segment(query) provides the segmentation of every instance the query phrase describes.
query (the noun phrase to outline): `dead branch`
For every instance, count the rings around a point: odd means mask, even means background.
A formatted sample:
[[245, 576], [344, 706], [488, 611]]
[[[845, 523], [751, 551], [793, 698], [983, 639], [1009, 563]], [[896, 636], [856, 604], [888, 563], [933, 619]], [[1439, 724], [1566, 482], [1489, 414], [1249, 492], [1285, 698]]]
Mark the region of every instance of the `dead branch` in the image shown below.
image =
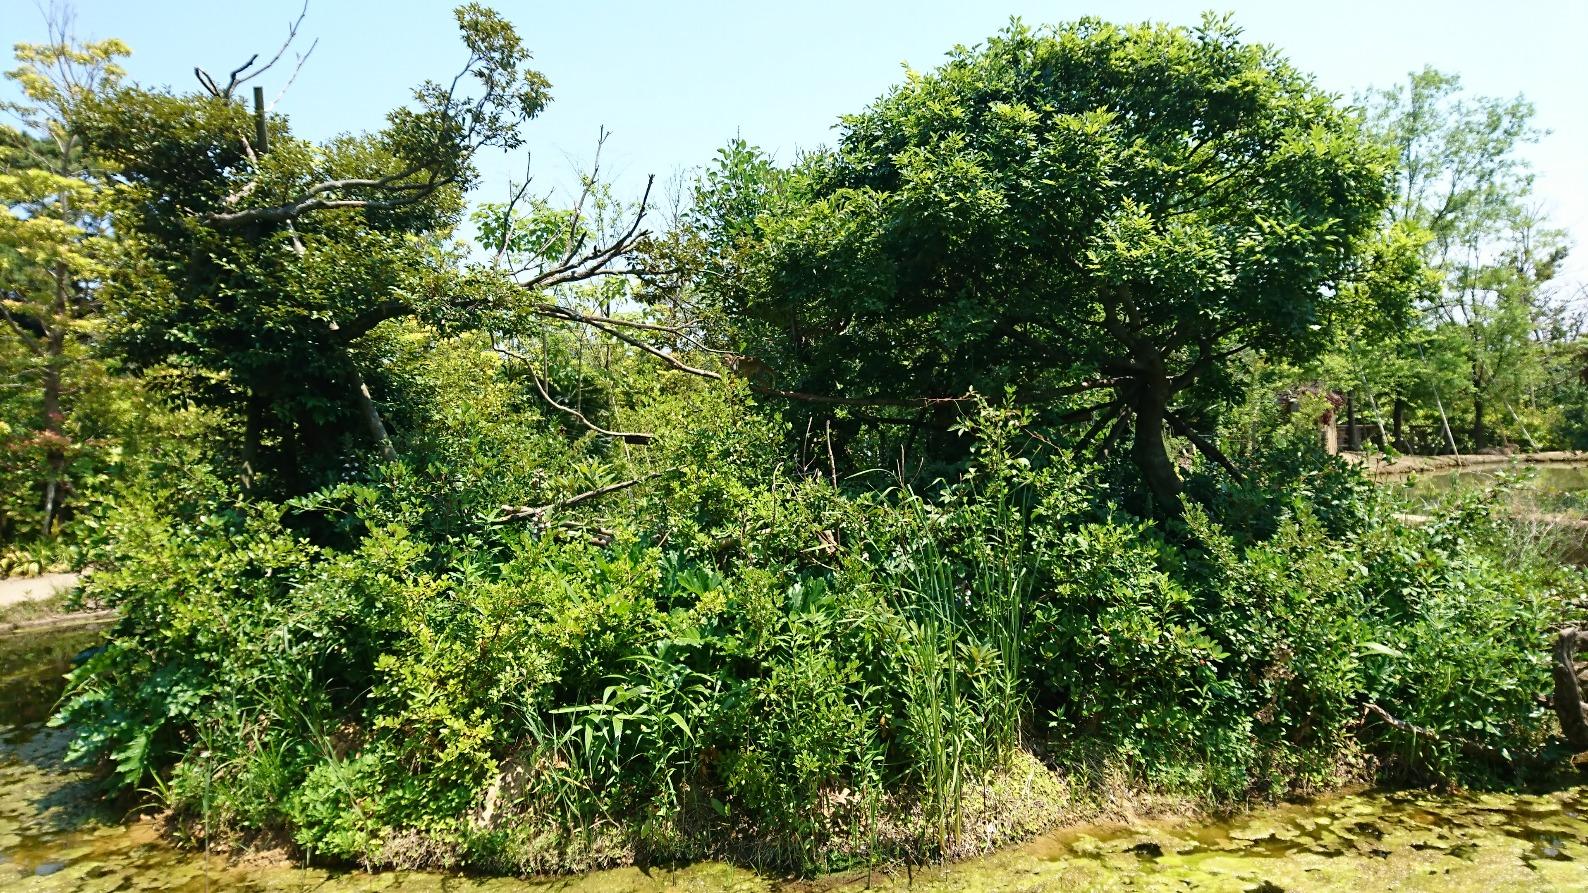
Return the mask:
[[620, 439], [629, 444], [642, 445], [649, 443], [654, 438], [653, 434], [645, 432], [622, 432], [606, 429], [592, 422], [578, 410], [557, 401], [551, 394], [546, 382], [536, 371], [528, 358], [510, 349], [495, 345], [494, 349], [500, 354], [521, 362], [543, 400], [552, 407], [574, 418], [590, 431], [601, 435]]
[[971, 395], [956, 397], [893, 398], [889, 397], [840, 397], [788, 390], [753, 384], [749, 388], [754, 393], [816, 404], [850, 406], [888, 406], [914, 408], [939, 405], [956, 405], [963, 402], [974, 401], [975, 397]]
[[[291, 223], [302, 215], [325, 210], [392, 210], [420, 202], [461, 178], [458, 173], [442, 174], [443, 162], [416, 162], [399, 172], [376, 178], [348, 178], [324, 181], [308, 188], [296, 199], [276, 206], [227, 212], [211, 212], [199, 215], [201, 222], [216, 228], [229, 228], [261, 223]], [[488, 88], [470, 105], [460, 104], [456, 97], [457, 85], [485, 59], [477, 54], [472, 54], [454, 77], [436, 108], [442, 118], [436, 133], [445, 133], [455, 128], [465, 163], [490, 139], [478, 133], [482, 111], [498, 96], [498, 87], [487, 80]], [[230, 89], [262, 73], [277, 61], [286, 48], [285, 44], [266, 66], [239, 79], [236, 75], [247, 70], [253, 60], [235, 72], [230, 86], [216, 95], [230, 99]], [[350, 198], [322, 198], [328, 193], [346, 190], [370, 190], [376, 197]], [[214, 93], [214, 81], [206, 73], [199, 78]], [[421, 174], [426, 175], [420, 181], [409, 180]], [[296, 35], [295, 22], [288, 42]]]
[[733, 356], [732, 352], [708, 346], [697, 337], [680, 327], [588, 313], [571, 308], [549, 303], [529, 308], [529, 312], [546, 317], [595, 326], [614, 326], [664, 334], [688, 343], [694, 349], [721, 356]]
[[[296, 201], [281, 205], [230, 212], [212, 212], [200, 215], [200, 221], [215, 228], [229, 228], [258, 223], [289, 223], [307, 214], [324, 210], [346, 210], [357, 209], [375, 211], [398, 209], [421, 201], [455, 181], [456, 177], [436, 175], [433, 171], [423, 182], [401, 183], [397, 181], [420, 172], [416, 167], [400, 173], [377, 179], [349, 179], [323, 182], [312, 187]], [[328, 199], [320, 196], [339, 189], [371, 189], [393, 197], [380, 199]]]
[[516, 207], [523, 199], [533, 179], [530, 173], [530, 167], [532, 160], [532, 153], [525, 152], [525, 180], [518, 186], [513, 188], [509, 180], [509, 187], [512, 193], [503, 213], [504, 223], [500, 240], [492, 260], [492, 267], [499, 267], [506, 253], [512, 235], [511, 224], [512, 215]]
[[294, 84], [304, 65], [318, 46], [318, 38], [316, 38], [305, 52], [297, 55], [293, 70], [280, 90], [271, 101], [268, 109], [273, 110], [281, 101]]
[[664, 473], [659, 471], [646, 475], [588, 490], [560, 500], [537, 507], [503, 505], [502, 515], [498, 520], [502, 522], [530, 520], [540, 522], [553, 512], [567, 509], [604, 496], [627, 489]]
[[577, 322], [619, 326], [663, 333], [680, 337], [687, 337], [679, 328], [657, 324], [584, 313], [573, 309], [553, 304], [543, 304], [529, 308], [531, 313]]
[[614, 338], [660, 359], [676, 370], [713, 380], [719, 380], [723, 377], [721, 373], [692, 366], [672, 355], [623, 332], [599, 323], [586, 320], [586, 324]]
[[1364, 704], [1364, 716], [1371, 713], [1396, 731], [1418, 738], [1422, 738], [1432, 741], [1450, 740], [1460, 746], [1463, 751], [1471, 756], [1497, 763], [1509, 763], [1514, 761], [1497, 749], [1465, 739], [1443, 736], [1436, 730], [1416, 725], [1393, 716], [1375, 703]]
[[632, 251], [650, 234], [641, 230], [655, 179], [654, 175], [649, 175], [638, 208], [628, 229], [604, 246], [577, 257], [573, 256], [582, 248], [582, 241], [572, 246], [560, 261], [518, 284], [529, 290], [541, 290], [603, 276], [629, 274], [631, 270], [613, 270], [608, 265], [619, 257]]
[[[225, 87], [219, 86], [213, 77], [200, 67], [195, 67], [194, 72], [202, 87], [214, 97], [229, 100], [237, 88], [270, 70], [282, 57], [291, 46], [306, 15], [309, 1], [305, 1], [296, 19], [290, 23], [287, 37], [268, 62], [256, 68], [254, 66], [259, 57], [257, 52], [245, 62], [230, 72]], [[312, 45], [310, 50], [299, 57], [299, 68], [313, 49]]]

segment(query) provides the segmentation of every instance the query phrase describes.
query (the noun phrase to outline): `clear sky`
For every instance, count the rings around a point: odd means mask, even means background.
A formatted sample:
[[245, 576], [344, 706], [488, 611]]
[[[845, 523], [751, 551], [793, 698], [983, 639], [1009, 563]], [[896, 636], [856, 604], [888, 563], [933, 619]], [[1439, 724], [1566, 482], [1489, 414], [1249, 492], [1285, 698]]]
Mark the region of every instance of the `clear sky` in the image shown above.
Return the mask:
[[[932, 68], [955, 43], [976, 43], [1016, 16], [1037, 24], [1094, 15], [1121, 21], [1197, 22], [1203, 9], [1231, 10], [1250, 39], [1277, 45], [1328, 89], [1349, 95], [1366, 86], [1391, 84], [1425, 63], [1460, 74], [1472, 93], [1531, 98], [1549, 135], [1531, 151], [1546, 212], [1581, 246], [1565, 277], [1577, 288], [1588, 275], [1588, 0], [1140, 0], [956, 2], [949, 0], [806, 0], [800, 3], [608, 0], [600, 3], [496, 1], [492, 5], [517, 25], [553, 86], [553, 103], [528, 131], [537, 188], [567, 184], [572, 167], [588, 162], [599, 127], [612, 131], [603, 162], [624, 192], [637, 190], [648, 172], [660, 178], [703, 162], [735, 133], [788, 159], [795, 149], [830, 142], [837, 116], [860, 108], [901, 77], [901, 66]], [[379, 127], [386, 110], [404, 101], [413, 85], [426, 78], [447, 79], [463, 61], [448, 3], [411, 0], [311, 0], [300, 45], [318, 37], [318, 47], [277, 109], [291, 116], [298, 134], [312, 138]], [[128, 69], [141, 82], [191, 88], [195, 64], [220, 76], [255, 52], [273, 53], [302, 0], [76, 0], [79, 37], [121, 37], [135, 50]], [[0, 44], [43, 39], [43, 20], [36, 0], [0, 0]], [[523, 156], [486, 159], [486, 197], [497, 197], [525, 167]], [[263, 81], [273, 98], [289, 69], [283, 65]]]

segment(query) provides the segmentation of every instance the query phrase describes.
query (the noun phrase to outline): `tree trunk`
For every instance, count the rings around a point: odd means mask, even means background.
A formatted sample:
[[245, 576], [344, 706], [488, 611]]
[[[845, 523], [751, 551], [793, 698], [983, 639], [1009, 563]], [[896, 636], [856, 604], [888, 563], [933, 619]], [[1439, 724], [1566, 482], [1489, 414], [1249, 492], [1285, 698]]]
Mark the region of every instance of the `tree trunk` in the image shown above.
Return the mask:
[[1482, 450], [1488, 446], [1488, 433], [1485, 421], [1485, 407], [1483, 398], [1475, 392], [1474, 399], [1473, 445], [1475, 450]]
[[[52, 537], [63, 499], [66, 436], [62, 392], [61, 372], [64, 361], [69, 292], [72, 285], [65, 264], [57, 264], [54, 270], [55, 290], [52, 313], [45, 338], [42, 405], [42, 430], [47, 440], [42, 533], [47, 538]], [[66, 199], [62, 197], [63, 214], [69, 215]]]
[[381, 453], [385, 461], [396, 462], [399, 457], [386, 429], [381, 415], [360, 372], [354, 366], [352, 373], [356, 394], [360, 409], [372, 439]]
[[1134, 437], [1131, 448], [1131, 457], [1141, 474], [1152, 499], [1151, 512], [1177, 517], [1182, 511], [1181, 497], [1182, 484], [1168, 455], [1164, 432], [1170, 387], [1166, 376], [1148, 374], [1137, 379], [1131, 403], [1135, 416]]
[[1402, 434], [1406, 403], [1403, 397], [1396, 396], [1392, 412], [1392, 440], [1394, 447], [1398, 450], [1404, 450], [1404, 442]]
[[1354, 451], [1360, 451], [1361, 441], [1357, 423], [1355, 396], [1355, 390], [1347, 392], [1345, 399], [1347, 432], [1347, 449]]
[[47, 538], [52, 537], [61, 505], [65, 471], [65, 447], [64, 416], [61, 404], [61, 378], [55, 339], [51, 339], [51, 355], [46, 358], [43, 380], [43, 431], [47, 439], [46, 454], [46, 475], [44, 483], [43, 522], [42, 534]]
[[242, 457], [244, 487], [252, 488], [260, 467], [260, 452], [266, 407], [266, 401], [256, 393], [251, 393], [246, 402], [245, 436]]

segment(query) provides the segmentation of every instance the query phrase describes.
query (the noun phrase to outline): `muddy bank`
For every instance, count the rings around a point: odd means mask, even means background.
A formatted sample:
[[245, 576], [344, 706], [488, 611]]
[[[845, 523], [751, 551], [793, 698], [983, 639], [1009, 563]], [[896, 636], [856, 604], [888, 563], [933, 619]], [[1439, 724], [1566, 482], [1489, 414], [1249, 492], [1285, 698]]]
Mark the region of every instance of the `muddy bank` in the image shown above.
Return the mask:
[[1576, 451], [1548, 451], [1535, 453], [1506, 455], [1494, 454], [1419, 456], [1405, 455], [1388, 458], [1380, 454], [1344, 452], [1340, 454], [1345, 459], [1361, 466], [1369, 475], [1383, 477], [1471, 468], [1493, 468], [1513, 465], [1536, 465], [1588, 463], [1588, 453]]

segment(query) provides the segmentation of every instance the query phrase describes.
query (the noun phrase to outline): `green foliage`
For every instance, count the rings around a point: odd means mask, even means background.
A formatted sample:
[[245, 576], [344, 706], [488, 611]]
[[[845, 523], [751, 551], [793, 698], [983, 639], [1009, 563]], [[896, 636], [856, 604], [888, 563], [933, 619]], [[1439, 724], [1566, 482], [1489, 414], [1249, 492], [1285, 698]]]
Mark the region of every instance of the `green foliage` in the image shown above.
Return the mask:
[[[972, 466], [936, 491], [844, 490], [784, 470], [774, 458], [784, 431], [743, 412], [743, 397], [712, 388], [696, 394], [691, 419], [654, 443], [668, 469], [576, 524], [529, 529], [489, 521], [491, 492], [420, 475], [342, 486], [280, 506], [248, 499], [202, 470], [176, 483], [159, 476], [129, 490], [109, 522], [91, 594], [122, 611], [111, 645], [76, 672], [59, 720], [79, 730], [78, 754], [107, 761], [118, 785], [155, 787], [198, 834], [286, 834], [313, 855], [378, 864], [468, 865], [518, 872], [643, 858], [725, 856], [776, 867], [831, 868], [896, 852], [950, 852], [965, 833], [971, 794], [1033, 745], [1082, 776], [1106, 763], [1153, 789], [1220, 800], [1332, 784], [1370, 755], [1419, 778], [1479, 781], [1494, 767], [1463, 754], [1475, 748], [1531, 753], [1549, 736], [1536, 699], [1547, 684], [1544, 639], [1565, 591], [1581, 592], [1580, 577], [1499, 557], [1504, 530], [1475, 507], [1423, 529], [1403, 527], [1353, 471], [1275, 439], [1261, 483], [1281, 494], [1268, 514], [1254, 518], [1244, 493], [1223, 494], [1174, 536], [1113, 509], [1089, 472], [1028, 436], [1028, 416], [986, 408], [970, 427]], [[553, 468], [564, 438], [511, 415], [484, 428], [452, 428], [458, 444], [520, 430], [513, 447], [484, 447], [471, 461]], [[1429, 742], [1362, 718], [1367, 703], [1441, 736]]]
[[519, 147], [522, 126], [549, 102], [546, 79], [528, 67], [529, 53], [506, 20], [475, 3], [456, 10], [467, 59], [451, 86], [428, 81], [415, 90], [413, 104], [390, 112], [385, 129], [316, 145], [294, 137], [282, 116], [267, 121], [268, 147], [251, 145], [254, 125], [239, 98], [217, 91], [187, 95], [135, 87], [108, 90], [90, 99], [84, 129], [88, 143], [114, 168], [123, 188], [113, 209], [125, 256], [109, 273], [103, 289], [116, 308], [110, 342], [137, 369], [166, 364], [210, 376], [212, 386], [192, 394], [194, 399], [228, 410], [242, 420], [232, 460], [270, 494], [299, 495], [329, 481], [374, 442], [386, 459], [394, 458], [379, 406], [400, 402], [387, 372], [398, 349], [383, 321], [420, 317], [441, 330], [478, 317], [511, 290], [500, 278], [467, 271], [452, 235], [462, 213], [462, 195], [475, 181], [474, 154], [483, 149]]
[[[119, 86], [78, 96], [89, 155], [115, 172], [116, 190], [4, 169], [0, 191], [13, 208], [0, 237], [5, 288], [61, 297], [39, 264], [53, 262], [111, 312], [59, 355], [0, 354], [0, 373], [16, 376], [78, 359], [71, 415], [47, 431], [33, 396], [0, 395], [0, 538], [35, 534], [28, 486], [43, 469], [72, 485], [74, 539], [20, 559], [93, 564], [85, 597], [119, 611], [109, 642], [75, 670], [57, 718], [112, 788], [162, 801], [191, 840], [288, 843], [315, 860], [516, 872], [713, 857], [800, 872], [961, 853], [1057, 817], [1062, 803], [1021, 821], [996, 792], [1066, 789], [1079, 800], [1113, 783], [1219, 804], [1321, 788], [1369, 776], [1460, 784], [1507, 782], [1548, 746], [1546, 637], [1588, 588], [1581, 573], [1519, 548], [1492, 504], [1468, 500], [1419, 527], [1401, 523], [1389, 496], [1318, 447], [1314, 425], [1330, 395], [1314, 386], [1288, 414], [1274, 393], [1304, 374], [1361, 372], [1353, 354], [1315, 357], [1339, 337], [1391, 337], [1430, 282], [1421, 251], [1462, 233], [1411, 213], [1385, 224], [1392, 159], [1377, 138], [1271, 49], [1247, 44], [1220, 18], [1193, 29], [1082, 22], [1038, 31], [1017, 24], [845, 119], [839, 144], [784, 169], [737, 141], [701, 177], [684, 226], [660, 239], [639, 239], [633, 209], [592, 177], [573, 212], [520, 197], [474, 212], [489, 267], [452, 241], [479, 149], [516, 146], [549, 89], [506, 20], [473, 3], [457, 10], [468, 58], [455, 88], [426, 82], [380, 132], [310, 144], [272, 116], [266, 153], [236, 98]], [[1539, 356], [1518, 339], [1551, 257], [1518, 255], [1463, 272], [1462, 287], [1496, 296], [1482, 316], [1489, 398], [1546, 368], [1583, 386], [1581, 351]], [[1454, 326], [1409, 335], [1427, 377], [1468, 375]], [[1049, 430], [1091, 420], [1102, 460], [1073, 439]], [[68, 196], [105, 200], [76, 216], [43, 217]], [[608, 264], [618, 255], [679, 271], [638, 275]], [[36, 149], [41, 134], [6, 134], [6, 151]], [[117, 43], [84, 50], [111, 75]], [[1210, 458], [1175, 456], [1170, 427]], [[1215, 429], [1224, 463], [1191, 423]]]
[[1216, 403], [1227, 357], [1255, 345], [1276, 356], [1312, 356], [1342, 322], [1403, 306], [1419, 271], [1416, 256], [1379, 226], [1390, 195], [1391, 157], [1360, 123], [1269, 47], [1244, 43], [1232, 23], [1209, 17], [1200, 27], [1118, 26], [1093, 19], [1037, 30], [1017, 23], [975, 48], [958, 47], [938, 70], [911, 75], [861, 113], [844, 117], [838, 144], [781, 172], [735, 143], [700, 184], [697, 206], [706, 232], [701, 261], [707, 300], [724, 316], [731, 348], [759, 357], [777, 371], [785, 388], [893, 405], [901, 400], [1006, 392], [1053, 423], [1083, 409], [1086, 418], [1130, 407], [1137, 439], [1132, 455], [1161, 510], [1177, 511], [1179, 486], [1161, 437], [1170, 402]]
[[1350, 334], [1321, 372], [1334, 386], [1395, 407], [1393, 421], [1382, 411], [1374, 421], [1393, 427], [1394, 448], [1422, 451], [1479, 450], [1512, 443], [1533, 450], [1560, 447], [1571, 439], [1565, 421], [1552, 410], [1573, 405], [1575, 375], [1559, 358], [1582, 333], [1569, 299], [1553, 282], [1570, 248], [1563, 233], [1540, 216], [1524, 148], [1542, 135], [1532, 123], [1534, 111], [1527, 99], [1468, 96], [1457, 76], [1429, 69], [1411, 73], [1403, 84], [1367, 93], [1362, 99], [1369, 124], [1399, 155], [1396, 196], [1388, 218], [1427, 262], [1428, 288], [1417, 300], [1411, 326]]
[[116, 420], [93, 414], [125, 393], [90, 350], [103, 321], [94, 286], [115, 249], [107, 235], [106, 206], [114, 190], [97, 159], [84, 150], [84, 109], [102, 92], [116, 88], [124, 72], [117, 63], [129, 50], [117, 40], [79, 44], [61, 35], [51, 45], [17, 44], [17, 67], [5, 75], [19, 84], [24, 102], [0, 104], [21, 122], [23, 130], [0, 127], [0, 265], [0, 372], [7, 382], [0, 394], [0, 501], [0, 546], [19, 540], [49, 540], [60, 534], [63, 522], [94, 494], [99, 475], [117, 462]]

